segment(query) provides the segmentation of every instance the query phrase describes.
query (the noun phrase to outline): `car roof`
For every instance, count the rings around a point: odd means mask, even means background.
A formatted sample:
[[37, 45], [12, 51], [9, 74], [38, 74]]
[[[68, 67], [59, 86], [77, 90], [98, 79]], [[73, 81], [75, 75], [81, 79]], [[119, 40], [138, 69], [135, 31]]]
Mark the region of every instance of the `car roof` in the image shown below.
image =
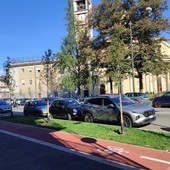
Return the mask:
[[107, 94], [106, 95], [102, 95], [100, 96], [111, 98], [115, 98], [120, 96], [117, 94]]
[[35, 100], [34, 99], [26, 101], [26, 103], [29, 102], [35, 102], [42, 101], [46, 101], [42, 99], [37, 99]]
[[103, 94], [99, 96], [95, 96], [86, 98], [84, 99], [87, 100], [97, 98], [116, 98], [120, 96], [116, 94], [117, 95], [113, 94]]

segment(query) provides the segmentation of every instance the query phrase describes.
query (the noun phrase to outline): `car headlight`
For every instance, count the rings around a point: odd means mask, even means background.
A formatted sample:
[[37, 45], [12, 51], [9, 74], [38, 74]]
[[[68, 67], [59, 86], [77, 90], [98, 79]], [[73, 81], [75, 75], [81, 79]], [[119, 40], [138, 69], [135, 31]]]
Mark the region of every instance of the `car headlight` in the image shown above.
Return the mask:
[[140, 115], [138, 115], [137, 117], [136, 115], [136, 120], [140, 119]]
[[76, 113], [77, 113], [77, 109], [73, 109], [73, 112]]

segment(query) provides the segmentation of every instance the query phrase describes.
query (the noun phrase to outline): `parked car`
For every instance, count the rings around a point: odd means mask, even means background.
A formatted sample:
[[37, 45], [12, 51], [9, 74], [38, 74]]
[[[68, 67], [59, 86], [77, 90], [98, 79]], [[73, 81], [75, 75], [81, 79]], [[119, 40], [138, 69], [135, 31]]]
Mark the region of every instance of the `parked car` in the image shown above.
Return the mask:
[[28, 101], [25, 103], [23, 111], [25, 116], [31, 115], [34, 116], [47, 116], [47, 110], [48, 112], [47, 107], [47, 102], [44, 100], [30, 100], [32, 101]]
[[20, 105], [22, 99], [18, 98], [15, 100], [16, 104]]
[[28, 98], [23, 98], [20, 103], [21, 106], [24, 106], [26, 102], [32, 100]]
[[139, 103], [147, 105], [150, 105], [150, 101], [147, 94], [146, 93], [136, 92], [130, 92], [123, 94], [125, 95], [131, 99]]
[[[102, 95], [102, 96], [87, 98], [82, 107], [81, 113], [83, 118], [85, 122], [94, 122], [98, 121], [114, 123], [120, 123], [120, 106], [119, 95], [105, 95], [107, 96]], [[153, 107], [141, 104], [142, 103], [137, 103], [125, 96], [123, 96], [122, 99], [122, 108], [123, 112], [124, 126], [126, 127], [139, 126], [143, 125], [148, 124], [156, 119], [155, 111]]]
[[10, 104], [12, 104], [13, 100], [10, 98], [3, 98], [3, 100]]
[[81, 111], [80, 113], [81, 107], [81, 103], [76, 100], [77, 99], [63, 98], [58, 98], [54, 100], [50, 106], [49, 109], [50, 114], [55, 118], [59, 118], [71, 120], [74, 119], [81, 119]]
[[154, 98], [152, 102], [152, 106], [158, 108], [165, 106], [166, 107], [170, 106], [170, 91], [167, 92], [161, 96], [157, 97]]
[[10, 104], [4, 100], [0, 100], [0, 113], [12, 113], [12, 108], [11, 104]]

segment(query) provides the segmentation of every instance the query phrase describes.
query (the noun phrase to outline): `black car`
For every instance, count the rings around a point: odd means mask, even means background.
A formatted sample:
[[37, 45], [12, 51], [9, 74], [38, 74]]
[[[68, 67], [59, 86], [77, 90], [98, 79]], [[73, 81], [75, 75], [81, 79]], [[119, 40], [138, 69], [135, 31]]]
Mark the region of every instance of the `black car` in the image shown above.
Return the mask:
[[59, 99], [55, 99], [50, 106], [49, 110], [50, 114], [54, 117], [52, 118], [59, 118], [71, 120], [74, 119], [81, 119], [81, 111], [80, 113], [81, 107], [81, 102], [80, 104], [77, 100], [68, 98], [57, 98]]
[[[120, 99], [119, 95], [102, 95], [104, 96], [93, 97], [86, 99], [86, 100], [82, 106], [82, 111], [81, 109], [82, 114], [82, 118], [83, 118], [85, 122], [93, 122], [97, 121], [108, 122], [118, 124], [120, 123]], [[139, 126], [143, 125], [148, 124], [156, 119], [155, 111], [153, 107], [149, 106], [139, 103], [137, 103], [125, 96], [122, 96], [121, 100], [122, 106], [123, 118], [125, 127]]]

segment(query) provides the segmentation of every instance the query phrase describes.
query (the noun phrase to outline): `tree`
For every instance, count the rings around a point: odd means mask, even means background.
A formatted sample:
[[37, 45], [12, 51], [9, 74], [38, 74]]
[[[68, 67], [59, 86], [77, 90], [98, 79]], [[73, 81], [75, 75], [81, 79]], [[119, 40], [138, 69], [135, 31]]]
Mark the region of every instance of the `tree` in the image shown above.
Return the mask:
[[3, 76], [3, 80], [6, 84], [9, 90], [10, 99], [12, 97], [14, 89], [13, 84], [13, 78], [10, 71], [11, 65], [11, 61], [10, 57], [7, 57], [7, 62], [6, 60], [4, 64], [3, 64], [5, 75]]
[[[59, 70], [63, 77], [63, 79], [62, 83], [67, 90], [73, 90], [73, 85], [77, 87], [78, 91], [77, 94], [81, 96], [81, 85], [83, 85], [87, 84], [89, 75], [90, 75], [88, 68], [88, 64], [87, 64], [89, 52], [91, 54], [87, 49], [90, 49], [89, 45], [90, 41], [88, 36], [87, 35], [87, 30], [82, 31], [80, 24], [82, 24], [77, 20], [74, 15], [73, 2], [72, 0], [68, 0], [68, 5], [66, 8], [66, 13], [67, 11], [66, 17], [67, 25], [66, 23], [67, 31], [67, 35], [64, 37], [63, 42], [61, 47], [61, 51], [56, 54], [57, 59], [56, 60], [56, 66]], [[84, 40], [82, 39], [86, 40], [88, 41], [82, 41]], [[84, 42], [84, 44], [81, 43]]]
[[[112, 80], [114, 80], [118, 86], [119, 93], [120, 107], [120, 120], [121, 130], [121, 134], [124, 134], [125, 130], [124, 129], [124, 123], [122, 107], [122, 81], [124, 77], [125, 79], [128, 74], [129, 66], [129, 61], [126, 57], [127, 51], [128, 53], [128, 48], [127, 48], [125, 43], [124, 42], [121, 38], [122, 33], [124, 30], [124, 29], [121, 25], [117, 25], [116, 27], [115, 25], [115, 31], [117, 31], [117, 35], [116, 33], [114, 38], [113, 35], [110, 40], [111, 42], [111, 46], [108, 47], [107, 53], [104, 63], [107, 69], [106, 72]], [[121, 49], [123, 48], [124, 50]]]
[[[161, 74], [164, 67], [163, 58], [164, 57], [161, 52], [160, 48], [160, 42], [166, 38], [160, 36], [161, 31], [166, 31], [170, 29], [170, 25], [167, 18], [163, 17], [163, 12], [168, 9], [166, 0], [161, 1], [161, 0], [150, 1], [148, 0], [142, 1], [144, 0], [103, 0], [102, 3], [95, 7], [94, 8], [93, 18], [94, 20], [94, 27], [98, 34], [95, 41], [98, 46], [97, 46], [96, 50], [98, 50], [100, 54], [100, 61], [102, 64], [105, 59], [105, 54], [101, 53], [102, 50], [107, 50], [108, 47], [112, 45], [110, 39], [116, 34], [115, 27], [120, 24], [124, 27], [124, 31], [122, 33], [122, 39], [125, 44], [130, 45], [130, 35], [129, 26], [130, 20], [132, 23], [133, 42], [134, 58], [134, 65], [137, 73], [136, 77], [139, 78], [139, 88], [141, 92], [143, 89], [143, 74], [147, 72], [154, 73], [155, 70], [150, 68], [148, 70], [148, 64], [154, 65], [158, 63], [160, 67], [156, 69], [158, 73]], [[150, 13], [146, 10], [149, 5], [152, 9], [152, 12]], [[126, 56], [130, 56], [130, 50], [129, 53], [125, 54]]]
[[41, 76], [41, 80], [45, 85], [46, 83], [47, 89], [47, 98], [49, 95], [50, 88], [51, 89], [55, 88], [53, 86], [54, 83], [53, 82], [57, 79], [55, 79], [56, 77], [54, 63], [53, 58], [54, 60], [54, 55], [52, 54], [52, 50], [48, 49], [49, 50], [45, 51], [45, 55], [43, 56], [42, 57], [42, 61], [44, 65], [43, 72], [42, 70]]
[[43, 80], [47, 87], [47, 116], [49, 122], [51, 118], [51, 114], [49, 112], [49, 89], [50, 85], [49, 87], [51, 81], [53, 81], [55, 76], [54, 74], [53, 63], [53, 59], [54, 55], [52, 54], [52, 50], [48, 49], [48, 51], [45, 51], [45, 55], [43, 57], [42, 55], [42, 60], [44, 64], [44, 68], [42, 74], [42, 76]]
[[[3, 78], [4, 83], [5, 82], [9, 89], [10, 99], [12, 97], [14, 89], [13, 84], [13, 78], [10, 71], [11, 66], [11, 62], [10, 57], [7, 57], [7, 61], [3, 64], [5, 74]], [[13, 112], [11, 112], [11, 118], [13, 116]]]

